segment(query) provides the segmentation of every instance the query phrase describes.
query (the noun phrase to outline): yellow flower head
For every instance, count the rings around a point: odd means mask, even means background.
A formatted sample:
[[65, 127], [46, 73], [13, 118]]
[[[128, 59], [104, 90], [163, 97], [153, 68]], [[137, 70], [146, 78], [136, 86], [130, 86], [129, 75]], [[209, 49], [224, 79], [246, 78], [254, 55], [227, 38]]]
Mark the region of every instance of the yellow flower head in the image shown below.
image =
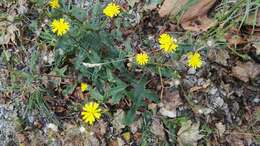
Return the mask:
[[88, 87], [89, 86], [85, 83], [81, 83], [81, 90], [82, 92], [87, 91]]
[[54, 19], [51, 25], [52, 29], [52, 32], [56, 33], [58, 36], [61, 36], [68, 32], [68, 31], [70, 27], [69, 23], [67, 22], [62, 18], [58, 20], [56, 19]]
[[55, 9], [60, 7], [59, 0], [51, 0], [49, 4], [53, 10], [54, 9]]
[[167, 53], [171, 53], [175, 51], [177, 49], [178, 45], [177, 46], [176, 41], [168, 34], [164, 33], [160, 35], [159, 39], [160, 47], [163, 51], [163, 52]]
[[140, 53], [135, 56], [135, 57], [137, 64], [142, 65], [146, 65], [148, 63], [149, 59], [149, 57], [147, 53]]
[[120, 9], [119, 5], [116, 4], [112, 2], [110, 3], [103, 9], [103, 13], [107, 16], [112, 18], [112, 17], [116, 16], [120, 13]]
[[81, 114], [83, 117], [82, 116], [83, 121], [91, 125], [93, 125], [93, 123], [97, 120], [101, 118], [101, 110], [98, 103], [94, 102], [90, 102], [90, 103], [84, 105], [83, 110]]
[[202, 66], [202, 62], [200, 54], [197, 52], [196, 51], [193, 55], [193, 53], [189, 53], [188, 56], [188, 66], [194, 68], [194, 69], [199, 68]]

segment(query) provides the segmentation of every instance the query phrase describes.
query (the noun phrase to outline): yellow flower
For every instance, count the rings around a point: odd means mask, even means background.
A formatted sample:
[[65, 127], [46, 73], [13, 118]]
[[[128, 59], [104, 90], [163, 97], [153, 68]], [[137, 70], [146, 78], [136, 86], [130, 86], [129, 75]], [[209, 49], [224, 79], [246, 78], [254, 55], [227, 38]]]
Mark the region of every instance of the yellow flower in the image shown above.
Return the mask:
[[194, 69], [199, 68], [203, 65], [202, 64], [201, 55], [197, 52], [196, 51], [193, 55], [193, 53], [189, 53], [188, 56], [188, 66], [194, 68]]
[[147, 53], [141, 53], [137, 54], [135, 58], [137, 63], [137, 64], [142, 65], [146, 65], [148, 63], [149, 57]]
[[61, 36], [68, 32], [68, 31], [70, 27], [69, 23], [67, 22], [62, 18], [58, 20], [56, 19], [54, 19], [51, 25], [52, 29], [52, 32], [57, 33], [58, 36]]
[[55, 9], [60, 7], [59, 0], [51, 0], [49, 4], [53, 10], [54, 9]]
[[107, 16], [112, 18], [112, 17], [116, 16], [120, 13], [120, 9], [119, 5], [116, 4], [112, 2], [110, 3], [103, 9], [103, 13]]
[[85, 83], [81, 83], [81, 90], [82, 92], [87, 91], [88, 87], [89, 86]]
[[94, 102], [90, 102], [90, 103], [84, 105], [83, 110], [81, 114], [83, 117], [82, 116], [83, 121], [91, 125], [93, 125], [93, 123], [97, 120], [101, 118], [101, 110], [98, 103]]
[[175, 51], [177, 49], [178, 45], [177, 45], [175, 40], [168, 34], [164, 33], [165, 34], [161, 34], [159, 38], [160, 47], [163, 51], [163, 52], [167, 53], [171, 53]]

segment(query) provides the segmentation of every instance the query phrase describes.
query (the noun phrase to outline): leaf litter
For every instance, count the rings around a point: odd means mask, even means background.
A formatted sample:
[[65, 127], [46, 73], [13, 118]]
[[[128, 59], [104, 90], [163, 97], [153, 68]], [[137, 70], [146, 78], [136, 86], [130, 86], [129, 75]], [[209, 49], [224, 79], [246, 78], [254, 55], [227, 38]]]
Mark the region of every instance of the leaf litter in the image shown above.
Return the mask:
[[[89, 95], [82, 94], [77, 86], [73, 91], [67, 93], [65, 101], [55, 99], [55, 96], [46, 96], [44, 98], [56, 113], [64, 113], [69, 120], [65, 121], [60, 134], [60, 126], [57, 130], [57, 125], [53, 125], [47, 124], [43, 117], [31, 116], [32, 123], [41, 123], [26, 127], [28, 129], [38, 127], [38, 130], [50, 127], [55, 130], [43, 133], [39, 132], [34, 133], [29, 130], [16, 134], [20, 142], [26, 144], [31, 141], [33, 145], [48, 143], [55, 145], [97, 145], [101, 144], [118, 145], [125, 145], [131, 143], [140, 145], [146, 135], [150, 134], [155, 135], [157, 139], [151, 136], [147, 141], [154, 142], [168, 141], [166, 127], [161, 118], [173, 123], [178, 126], [169, 130], [175, 130], [171, 135], [176, 135], [176, 139], [179, 145], [184, 145], [188, 144], [195, 145], [201, 144], [206, 139], [212, 140], [217, 146], [220, 141], [238, 145], [249, 144], [254, 144], [254, 136], [244, 132], [248, 123], [244, 123], [243, 115], [240, 116], [239, 113], [245, 113], [244, 109], [249, 108], [256, 111], [255, 105], [259, 103], [259, 81], [259, 64], [253, 60], [244, 60], [235, 55], [230, 49], [235, 49], [238, 54], [242, 52], [245, 44], [250, 43], [247, 39], [247, 35], [243, 31], [232, 29], [225, 34], [224, 39], [230, 45], [226, 48], [210, 48], [207, 53], [204, 49], [200, 50], [205, 58], [205, 68], [198, 70], [191, 70], [187, 73], [184, 66], [180, 71], [181, 73], [179, 86], [164, 87], [164, 92], [160, 104], [156, 104], [151, 101], [148, 105], [150, 110], [155, 117], [150, 121], [143, 121], [138, 118], [129, 126], [123, 124], [125, 111], [131, 103], [127, 100], [119, 101], [120, 107], [107, 112], [103, 119], [99, 121], [92, 127], [88, 127], [84, 125], [74, 126], [76, 120], [71, 120], [79, 115], [69, 115], [67, 104], [73, 99], [76, 105], [84, 100], [88, 100]], [[132, 0], [128, 0], [129, 4], [132, 8], [137, 7], [141, 4], [144, 6], [141, 11], [148, 11], [148, 13], [146, 21], [137, 21], [145, 29], [148, 23], [154, 32], [159, 32], [158, 28], [163, 28], [165, 32], [170, 29], [196, 32], [205, 32], [217, 25], [217, 20], [209, 15], [216, 5], [216, 1], [202, 0], [193, 3], [189, 3], [185, 0], [168, 0], [160, 1], [156, 0], [143, 2]], [[20, 31], [18, 25], [9, 25], [9, 23], [4, 21], [0, 25], [4, 33], [1, 37], [0, 42], [5, 45], [16, 44], [16, 39], [21, 37]], [[60, 90], [60, 86], [73, 83], [74, 81], [56, 77], [57, 73], [49, 72], [43, 84], [56, 92]], [[20, 0], [18, 10], [19, 14], [27, 14], [27, 5], [25, 1]], [[53, 56], [52, 51], [47, 51], [43, 60], [47, 64], [52, 65]], [[86, 68], [93, 69], [98, 68], [103, 64], [97, 63], [86, 63], [81, 64]], [[155, 23], [153, 16], [148, 16], [151, 10], [153, 15], [158, 12], [162, 22], [156, 23], [159, 27], [154, 27]], [[131, 30], [127, 37], [132, 37], [136, 44], [140, 43], [134, 37], [135, 30]], [[251, 45], [257, 50], [254, 53], [259, 56], [259, 45], [254, 41]], [[147, 124], [151, 133], [144, 133], [143, 123]], [[236, 124], [240, 126], [244, 126], [240, 131], [229, 125]], [[250, 15], [249, 19], [247, 25], [252, 25], [252, 16]], [[187, 117], [193, 120], [182, 120], [181, 116]], [[258, 32], [258, 14], [255, 31]], [[249, 120], [251, 126], [254, 127], [256, 124]], [[214, 129], [217, 132], [209, 133], [210, 129]], [[175, 17], [177, 17], [179, 24], [175, 24]], [[144, 113], [146, 109], [142, 109], [137, 112]], [[170, 22], [164, 19], [169, 16]], [[46, 81], [51, 79], [55, 84]], [[10, 28], [6, 29], [7, 23]], [[204, 124], [208, 126], [205, 130]], [[167, 80], [164, 77], [160, 80]], [[6, 54], [7, 58], [12, 59]], [[244, 82], [236, 82], [240, 80]]]

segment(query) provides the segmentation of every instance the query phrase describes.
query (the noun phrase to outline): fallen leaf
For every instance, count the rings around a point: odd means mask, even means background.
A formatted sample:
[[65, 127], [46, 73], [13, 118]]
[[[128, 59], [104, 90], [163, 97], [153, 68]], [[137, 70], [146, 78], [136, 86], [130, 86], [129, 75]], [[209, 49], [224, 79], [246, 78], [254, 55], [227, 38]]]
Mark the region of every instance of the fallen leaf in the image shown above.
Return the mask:
[[224, 37], [227, 41], [230, 46], [243, 44], [247, 42], [246, 41], [241, 35], [239, 30], [235, 28], [233, 28], [229, 30], [224, 36]]
[[177, 134], [178, 137], [177, 140], [181, 146], [190, 145], [197, 145], [197, 141], [201, 139], [204, 136], [200, 134], [199, 128], [200, 124], [199, 123], [193, 124], [192, 124], [191, 120], [187, 120], [189, 121], [183, 123]]
[[151, 132], [155, 135], [161, 138], [164, 138], [165, 136], [164, 129], [162, 123], [159, 122], [161, 121], [157, 118], [156, 118], [154, 119], [153, 119], [151, 128]]
[[28, 145], [29, 141], [28, 137], [24, 134], [22, 133], [16, 133], [16, 137], [20, 144], [20, 146], [25, 145], [23, 146]]
[[119, 143], [123, 142], [119, 139], [115, 140], [112, 139], [108, 144], [108, 146], [119, 146]]
[[145, 2], [145, 4], [143, 8], [145, 10], [152, 10], [158, 7], [156, 6], [160, 4], [162, 0], [150, 0], [147, 2]]
[[15, 11], [13, 10], [12, 9], [9, 13], [9, 14], [6, 19], [8, 20], [6, 21], [1, 21], [0, 24], [0, 44], [9, 44], [11, 42], [15, 44], [16, 43], [15, 41], [16, 35], [19, 36], [20, 36], [20, 32], [16, 25], [18, 24], [14, 22], [16, 15], [17, 15]]
[[206, 31], [210, 28], [216, 25], [217, 21], [213, 19], [209, 19], [206, 15], [199, 17], [190, 21], [186, 21], [181, 23], [182, 27], [186, 30], [189, 31], [193, 31], [197, 32], [202, 31]]
[[182, 17], [181, 20], [181, 22], [185, 22], [193, 20], [199, 17], [207, 17], [207, 14], [209, 10], [214, 4], [217, 1], [215, 0], [200, 0], [195, 4], [194, 4], [190, 7], [185, 12]]
[[201, 0], [187, 9], [181, 18], [181, 24], [184, 29], [190, 31], [195, 31], [197, 32], [202, 31], [206, 31], [210, 28], [216, 25], [217, 21], [214, 19], [212, 19], [208, 18], [207, 14], [210, 8], [215, 4], [216, 0]]
[[239, 79], [245, 82], [247, 82], [250, 80], [248, 79], [253, 79], [258, 75], [260, 74], [260, 65], [255, 63], [249, 62], [244, 63], [238, 62], [236, 66], [232, 68], [232, 72], [233, 76], [234, 76]]
[[125, 146], [126, 145], [123, 139], [119, 137], [117, 137], [117, 142], [118, 146]]
[[61, 135], [63, 136], [61, 138], [62, 144], [59, 145], [70, 146], [98, 146], [100, 145], [99, 141], [95, 135], [94, 134], [94, 133], [87, 130], [83, 133], [81, 132], [77, 126], [72, 125], [68, 124], [70, 125], [65, 125], [66, 128]]
[[134, 141], [139, 145], [141, 145], [142, 137], [142, 133], [140, 132], [136, 132], [133, 136]]
[[216, 123], [215, 126], [216, 126], [219, 137], [222, 137], [226, 129], [224, 124], [223, 126], [223, 123], [219, 122], [220, 123]]
[[16, 26], [15, 24], [9, 24], [8, 28], [7, 26], [5, 31], [4, 29], [3, 31], [3, 35], [0, 36], [0, 44], [8, 44], [10, 42], [16, 43], [15, 42], [16, 33], [19, 34], [19, 30]]
[[[196, 3], [191, 3], [190, 1], [186, 0], [165, 0], [162, 6], [159, 11], [159, 15], [162, 17], [169, 15], [174, 18], [181, 10], [184, 10], [182, 17], [181, 15], [180, 23], [182, 27], [186, 30], [191, 31], [197, 31], [195, 32], [201, 31], [205, 31], [212, 27], [216, 25], [217, 21], [213, 19], [208, 18], [207, 14], [209, 10], [214, 4], [217, 0], [201, 0]], [[183, 8], [187, 7], [187, 9]]]
[[209, 48], [208, 57], [210, 60], [225, 66], [228, 66], [227, 61], [230, 57], [227, 50], [223, 49], [210, 49]]
[[123, 128], [126, 126], [123, 124], [124, 115], [124, 111], [121, 109], [119, 109], [119, 111], [118, 109], [114, 115], [114, 117], [112, 122], [113, 128], [114, 126], [117, 132], [118, 132]]
[[17, 10], [18, 10], [18, 14], [23, 14], [27, 12], [28, 10], [26, 1], [28, 0], [18, 0], [18, 4], [19, 6]]
[[245, 130], [246, 132], [247, 130], [245, 128], [241, 127], [240, 128], [241, 131], [235, 130], [229, 132], [229, 133], [230, 134], [225, 137], [227, 142], [228, 142], [228, 145], [235, 146], [240, 146], [251, 145], [253, 143], [254, 139], [254, 138], [252, 134], [243, 134]]
[[84, 100], [85, 97], [82, 91], [81, 87], [78, 87], [74, 90], [73, 95], [72, 97], [76, 97], [74, 98], [78, 99]]
[[106, 133], [107, 127], [108, 127], [108, 123], [106, 122], [102, 119], [100, 120], [94, 125], [93, 130], [95, 134], [97, 137], [98, 138], [100, 139], [103, 138]]
[[141, 118], [139, 118], [133, 122], [130, 126], [130, 129], [132, 133], [136, 133], [140, 128], [141, 130], [142, 125], [142, 121]]
[[132, 7], [136, 4], [135, 3], [139, 2], [139, 0], [126, 0], [128, 4]]
[[165, 0], [160, 9], [158, 13], [159, 13], [160, 17], [164, 17], [168, 15], [174, 16], [181, 10], [182, 6], [183, 6], [189, 1], [187, 0]]
[[253, 45], [256, 49], [256, 55], [260, 55], [260, 43], [254, 43]]
[[254, 26], [255, 24], [256, 27], [260, 27], [260, 11], [257, 12], [257, 16], [255, 13], [255, 10], [254, 13], [250, 13], [247, 18], [246, 21], [244, 21], [245, 24]]
[[161, 107], [159, 111], [163, 116], [166, 116], [172, 118], [176, 117], [176, 108], [180, 105], [182, 104], [182, 99], [181, 101], [179, 93], [176, 89], [176, 91], [167, 91], [166, 89], [165, 94], [162, 99], [160, 107]]

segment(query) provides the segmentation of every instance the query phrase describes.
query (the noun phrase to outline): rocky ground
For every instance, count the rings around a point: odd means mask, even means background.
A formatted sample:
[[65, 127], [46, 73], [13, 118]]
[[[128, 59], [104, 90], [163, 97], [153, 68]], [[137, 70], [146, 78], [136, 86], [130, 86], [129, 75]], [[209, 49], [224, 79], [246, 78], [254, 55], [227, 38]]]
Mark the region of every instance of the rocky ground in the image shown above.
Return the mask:
[[[63, 52], [58, 47], [55, 51], [51, 37], [47, 43], [49, 37], [46, 33], [50, 21], [43, 10], [49, 11], [48, 3], [40, 0], [16, 0], [0, 2], [0, 30], [5, 33], [0, 33], [0, 146], [63, 146], [96, 146], [101, 145], [118, 146], [129, 145], [138, 146], [163, 145], [167, 146], [171, 145], [244, 146], [256, 146], [260, 144], [260, 47], [259, 42], [260, 14], [258, 10], [260, 3], [256, 1], [218, 1], [200, 0], [183, 10], [181, 15], [174, 11], [187, 5], [187, 1], [167, 0], [136, 1], [136, 0], [117, 1], [122, 7], [128, 17], [107, 24], [106, 31], [111, 31], [117, 27], [116, 23], [127, 21], [127, 27], [120, 27], [122, 39], [116, 43], [117, 47], [123, 50], [130, 47], [133, 53], [140, 48], [156, 50], [160, 47], [157, 42], [158, 34], [166, 32], [178, 38], [179, 45], [183, 47], [183, 52], [195, 49], [200, 52], [203, 59], [203, 67], [199, 69], [193, 69], [186, 66], [187, 56], [178, 54], [175, 56], [163, 55], [163, 62], [156, 67], [168, 69], [155, 72], [152, 67], [144, 71], [140, 68], [132, 69], [131, 58], [123, 62], [129, 72], [133, 70], [134, 75], [138, 78], [144, 73], [149, 80], [146, 87], [153, 91], [161, 102], [157, 103], [146, 98], [143, 106], [137, 110], [134, 120], [129, 124], [123, 123], [127, 117], [127, 112], [134, 103], [128, 98], [121, 99], [115, 105], [110, 98], [100, 104], [104, 112], [101, 119], [91, 126], [82, 122], [80, 114], [82, 106], [85, 101], [85, 97], [90, 98], [93, 93], [82, 93], [78, 84], [70, 90], [67, 86], [83, 78], [81, 74], [72, 67], [75, 57], [65, 62], [60, 70], [53, 69], [56, 59], [53, 54]], [[66, 5], [82, 6], [79, 1], [64, 0]], [[82, 5], [86, 10], [90, 5], [98, 3], [98, 1], [85, 1]], [[121, 77], [116, 68], [111, 74]], [[107, 3], [101, 1], [99, 6], [104, 7]], [[257, 16], [252, 25], [252, 16]], [[35, 72], [31, 67], [35, 65]], [[95, 97], [102, 95], [95, 93]], [[38, 61], [34, 61], [37, 55]], [[39, 6], [42, 2], [44, 7]], [[40, 53], [34, 56], [35, 52]], [[66, 73], [62, 71], [66, 68]]]

